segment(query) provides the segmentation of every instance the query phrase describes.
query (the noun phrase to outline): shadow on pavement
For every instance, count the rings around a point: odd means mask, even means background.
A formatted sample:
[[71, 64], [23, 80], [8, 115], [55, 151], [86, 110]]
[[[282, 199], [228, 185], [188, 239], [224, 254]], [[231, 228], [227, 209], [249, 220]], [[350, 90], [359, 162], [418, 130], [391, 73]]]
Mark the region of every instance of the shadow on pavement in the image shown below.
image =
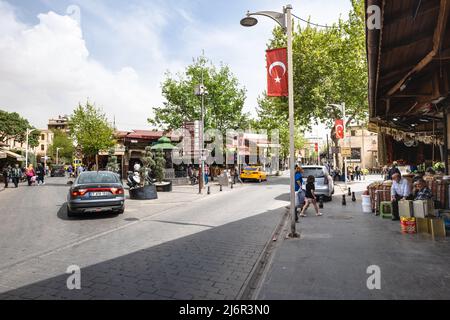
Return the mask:
[[94, 213], [81, 214], [78, 216], [69, 218], [67, 215], [67, 203], [64, 203], [59, 209], [57, 213], [57, 217], [62, 220], [68, 221], [87, 220], [95, 220], [106, 219], [117, 218], [119, 215], [116, 213], [103, 212], [98, 214]]
[[[239, 294], [264, 248], [284, 214], [284, 209], [271, 211], [216, 227], [212, 227], [199, 232], [96, 264], [81, 269], [81, 290], [68, 290], [66, 285], [69, 274], [63, 274], [69, 265], [77, 264], [78, 259], [84, 259], [75, 253], [84, 248], [72, 248], [72, 252], [67, 252], [62, 256], [63, 252], [54, 253], [54, 257], [49, 256], [50, 261], [33, 262], [32, 268], [47, 270], [45, 264], [52, 264], [52, 270], [60, 270], [58, 276], [48, 275], [49, 279], [28, 285], [0, 294], [0, 299], [147, 299], [209, 299], [214, 300], [235, 299]], [[22, 267], [23, 278], [31, 277], [33, 272], [28, 272]]]

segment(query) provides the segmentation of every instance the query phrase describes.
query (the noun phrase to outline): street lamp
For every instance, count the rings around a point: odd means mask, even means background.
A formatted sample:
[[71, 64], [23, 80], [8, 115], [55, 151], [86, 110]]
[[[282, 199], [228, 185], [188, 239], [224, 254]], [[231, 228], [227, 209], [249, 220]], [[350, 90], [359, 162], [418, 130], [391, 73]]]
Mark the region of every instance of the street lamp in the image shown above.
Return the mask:
[[29, 135], [34, 131], [36, 131], [36, 129], [27, 129], [26, 132], [26, 162], [25, 167], [28, 168], [28, 157], [29, 141]]
[[200, 159], [199, 182], [199, 194], [202, 194], [202, 189], [205, 184], [205, 174], [204, 169], [205, 165], [204, 142], [204, 105], [204, 96], [209, 94], [208, 92], [203, 82], [204, 82], [203, 67], [202, 69], [202, 76], [201, 83], [195, 90], [195, 95], [201, 97], [201, 127], [199, 131], [200, 153]]
[[60, 147], [59, 146], [56, 150], [56, 163], [58, 166], [59, 162], [59, 157], [58, 159], [59, 151], [60, 149], [64, 149]]
[[256, 25], [259, 21], [253, 16], [264, 16], [272, 19], [280, 25], [287, 36], [288, 73], [289, 111], [290, 146], [290, 204], [291, 226], [291, 230], [290, 237], [299, 237], [299, 235], [296, 231], [295, 198], [295, 155], [294, 132], [294, 96], [293, 73], [293, 61], [292, 38], [292, 13], [291, 15], [292, 5], [287, 5], [283, 8], [283, 12], [265, 11], [256, 12], [252, 13], [248, 12], [246, 16], [240, 22], [241, 25], [245, 27], [251, 27]]

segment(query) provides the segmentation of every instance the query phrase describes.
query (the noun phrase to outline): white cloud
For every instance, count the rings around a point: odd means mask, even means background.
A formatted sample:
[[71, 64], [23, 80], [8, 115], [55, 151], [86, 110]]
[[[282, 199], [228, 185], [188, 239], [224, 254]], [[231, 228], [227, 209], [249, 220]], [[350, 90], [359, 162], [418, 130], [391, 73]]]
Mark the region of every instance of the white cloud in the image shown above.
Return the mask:
[[74, 107], [88, 98], [104, 109], [111, 121], [114, 115], [135, 128], [146, 126], [146, 119], [150, 114], [152, 104], [161, 103], [159, 88], [155, 83], [144, 82], [133, 68], [125, 67], [117, 72], [110, 71], [99, 62], [90, 57], [78, 23], [69, 17], [59, 15], [53, 12], [38, 15], [39, 23], [31, 27], [17, 21], [12, 8], [4, 2], [0, 2], [0, 66], [0, 107], [10, 111], [16, 111], [32, 121], [34, 125], [44, 128], [49, 117], [65, 114], [70, 114]]

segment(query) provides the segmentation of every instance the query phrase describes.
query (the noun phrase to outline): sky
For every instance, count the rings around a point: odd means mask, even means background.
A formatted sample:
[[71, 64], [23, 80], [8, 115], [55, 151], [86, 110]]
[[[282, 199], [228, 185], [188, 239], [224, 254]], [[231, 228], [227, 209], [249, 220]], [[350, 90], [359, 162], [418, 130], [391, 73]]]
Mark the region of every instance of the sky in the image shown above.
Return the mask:
[[[104, 111], [110, 121], [114, 120], [119, 130], [150, 129], [146, 119], [152, 116], [154, 107], [162, 105], [161, 85], [168, 71], [174, 74], [181, 71], [203, 52], [216, 65], [223, 63], [230, 66], [232, 72], [247, 91], [247, 97], [244, 110], [256, 116], [257, 98], [266, 88], [265, 50], [275, 24], [271, 19], [261, 17], [257, 26], [250, 28], [240, 26], [239, 21], [247, 11], [281, 11], [286, 2], [273, 0], [95, 0], [0, 0], [0, 109], [18, 112], [38, 128], [45, 128], [49, 118], [70, 114], [77, 105], [88, 100]], [[291, 2], [294, 14], [321, 24], [331, 24], [341, 17], [346, 18], [351, 7], [350, 0], [304, 0]]]

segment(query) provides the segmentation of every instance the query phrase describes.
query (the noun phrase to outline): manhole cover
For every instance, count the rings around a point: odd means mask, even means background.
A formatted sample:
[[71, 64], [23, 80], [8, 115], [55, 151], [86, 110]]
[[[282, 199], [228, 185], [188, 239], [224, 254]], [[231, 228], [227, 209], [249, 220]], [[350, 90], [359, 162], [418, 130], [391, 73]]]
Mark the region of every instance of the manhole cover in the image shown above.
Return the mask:
[[127, 221], [138, 221], [141, 219], [135, 218], [127, 218], [123, 220]]
[[339, 220], [351, 220], [354, 218], [350, 216], [329, 216], [326, 218], [330, 219]]

